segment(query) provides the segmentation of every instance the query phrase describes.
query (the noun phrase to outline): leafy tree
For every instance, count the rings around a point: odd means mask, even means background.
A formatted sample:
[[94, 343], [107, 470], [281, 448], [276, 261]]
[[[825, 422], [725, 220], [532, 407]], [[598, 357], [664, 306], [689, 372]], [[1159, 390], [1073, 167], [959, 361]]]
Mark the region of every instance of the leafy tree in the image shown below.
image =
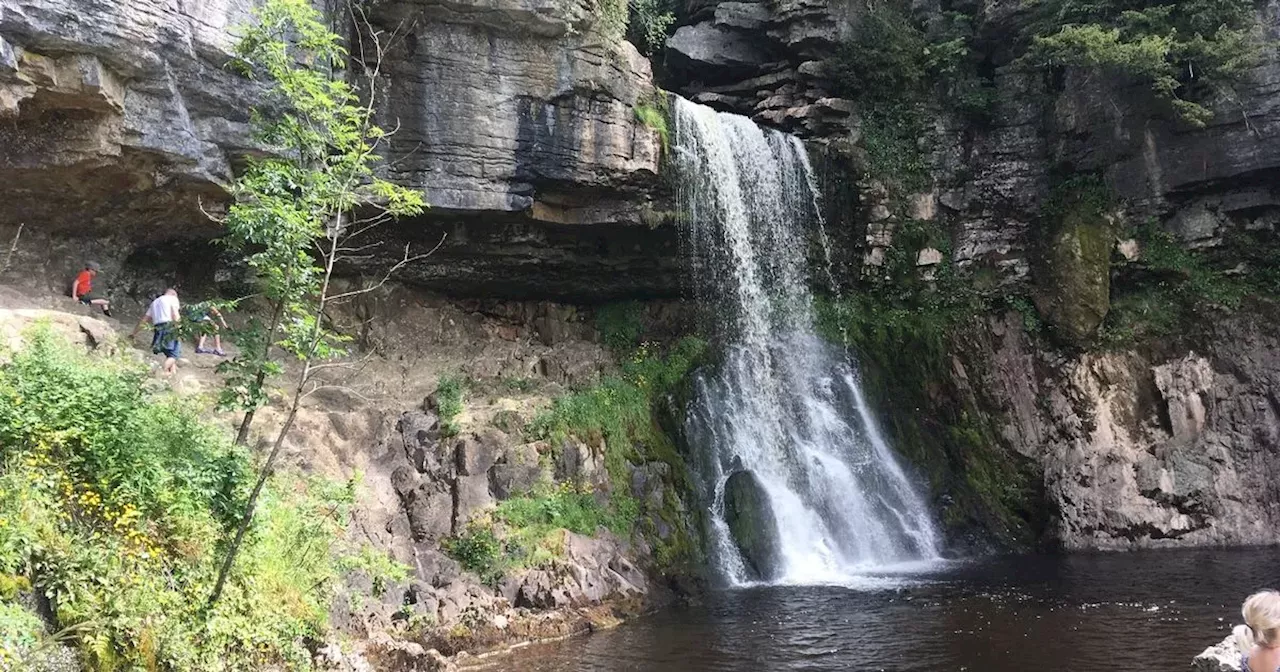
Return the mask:
[[676, 16], [671, 10], [671, 0], [629, 0], [630, 19], [628, 25], [628, 36], [640, 49], [645, 55], [652, 55], [661, 52], [670, 33], [671, 26], [676, 22]]
[[1256, 62], [1261, 48], [1253, 5], [1247, 0], [1192, 0], [1188, 2], [1165, 3], [1124, 0], [1040, 0], [1033, 5], [1033, 18], [1028, 27], [1030, 47], [1023, 61], [1039, 66], [1078, 66], [1132, 77], [1148, 83], [1157, 97], [1168, 102], [1181, 119], [1201, 127], [1213, 117], [1211, 110], [1190, 99], [1205, 92], [1219, 93], [1237, 80]]
[[[347, 51], [307, 0], [269, 0], [254, 11], [254, 22], [245, 28], [230, 66], [244, 76], [267, 85], [267, 100], [252, 113], [258, 139], [270, 153], [252, 161], [231, 189], [235, 200], [224, 219], [226, 244], [243, 255], [255, 273], [258, 291], [270, 306], [265, 319], [251, 318], [252, 329], [240, 341], [244, 354], [222, 366], [227, 382], [222, 404], [245, 411], [236, 442], [245, 443], [256, 410], [266, 403], [265, 381], [284, 370], [273, 357], [277, 351], [302, 361], [287, 413], [252, 492], [209, 603], [216, 602], [254, 512], [256, 500], [296, 416], [311, 377], [324, 361], [341, 355], [344, 338], [327, 330], [322, 322], [326, 306], [353, 293], [331, 294], [330, 283], [336, 263], [345, 255], [370, 248], [352, 241], [392, 218], [419, 214], [425, 206], [421, 194], [378, 178], [374, 169], [379, 158], [375, 150], [387, 134], [373, 123], [373, 96], [363, 102], [343, 76], [347, 66]], [[371, 29], [361, 35], [363, 45], [374, 50], [369, 80], [377, 79], [382, 36]], [[404, 257], [387, 274], [414, 260], [406, 246]]]

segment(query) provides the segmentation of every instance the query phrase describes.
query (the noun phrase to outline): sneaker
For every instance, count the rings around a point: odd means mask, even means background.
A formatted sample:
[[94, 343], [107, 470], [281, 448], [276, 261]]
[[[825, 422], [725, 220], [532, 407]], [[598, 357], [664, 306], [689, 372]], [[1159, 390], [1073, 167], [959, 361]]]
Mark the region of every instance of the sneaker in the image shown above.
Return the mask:
[[212, 352], [214, 352], [206, 348], [202, 348], [198, 347], [194, 350], [198, 354], [207, 354]]
[[225, 357], [226, 356], [225, 352], [221, 349], [217, 348], [211, 351], [211, 352], [217, 356], [221, 357]]
[[104, 308], [103, 311], [103, 315], [110, 318], [112, 315], [110, 309]]

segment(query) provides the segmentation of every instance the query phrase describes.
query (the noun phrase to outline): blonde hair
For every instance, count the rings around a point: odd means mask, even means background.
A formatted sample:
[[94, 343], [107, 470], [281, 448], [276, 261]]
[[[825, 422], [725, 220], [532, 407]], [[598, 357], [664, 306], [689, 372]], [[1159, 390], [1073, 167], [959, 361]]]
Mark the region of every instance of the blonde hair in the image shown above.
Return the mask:
[[1265, 590], [1249, 596], [1245, 601], [1242, 608], [1242, 614], [1253, 644], [1266, 648], [1273, 648], [1280, 647], [1280, 593], [1273, 590]]

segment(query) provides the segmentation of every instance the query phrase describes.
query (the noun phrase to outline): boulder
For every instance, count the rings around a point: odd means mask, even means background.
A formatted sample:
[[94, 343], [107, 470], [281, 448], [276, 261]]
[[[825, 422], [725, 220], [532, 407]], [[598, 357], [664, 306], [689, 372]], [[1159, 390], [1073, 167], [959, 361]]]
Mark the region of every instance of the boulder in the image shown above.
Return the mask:
[[507, 448], [489, 473], [493, 496], [500, 500], [533, 490], [536, 485], [543, 481], [543, 470], [539, 460], [537, 444], [525, 444]]
[[0, 343], [9, 351], [16, 351], [24, 345], [26, 333], [38, 323], [47, 325], [51, 332], [66, 339], [70, 343], [83, 345], [88, 349], [99, 349], [109, 353], [112, 349], [112, 343], [115, 338], [115, 332], [107, 322], [93, 317], [52, 310], [34, 309], [0, 309]]
[[725, 520], [749, 572], [757, 578], [764, 580], [773, 578], [779, 566], [779, 550], [776, 535], [776, 519], [766, 492], [751, 471], [739, 471], [732, 474], [725, 483]]
[[1242, 650], [1239, 645], [1237, 635], [1233, 633], [1217, 644], [1207, 648], [1193, 659], [1191, 667], [1193, 672], [1240, 672], [1242, 668]]
[[428, 478], [423, 478], [407, 465], [402, 465], [395, 470], [391, 477], [391, 483], [400, 500], [402, 509], [407, 516], [413, 539], [419, 542], [428, 542], [435, 541], [451, 533], [452, 529], [454, 508], [454, 498], [444, 482]]
[[732, 81], [757, 74], [761, 67], [771, 60], [767, 52], [762, 49], [758, 40], [752, 40], [749, 34], [741, 32], [710, 22], [704, 22], [680, 27], [667, 41], [668, 61], [678, 67], [699, 72], [706, 81]]

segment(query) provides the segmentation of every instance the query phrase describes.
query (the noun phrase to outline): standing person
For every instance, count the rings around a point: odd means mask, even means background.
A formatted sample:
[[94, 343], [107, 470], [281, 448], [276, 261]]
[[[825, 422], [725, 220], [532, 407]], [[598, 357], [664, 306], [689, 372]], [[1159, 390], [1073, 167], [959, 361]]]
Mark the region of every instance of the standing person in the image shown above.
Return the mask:
[[152, 354], [165, 354], [163, 369], [166, 375], [176, 372], [176, 362], [180, 354], [180, 342], [176, 331], [180, 320], [180, 306], [176, 289], [170, 288], [153, 300], [144, 316], [130, 335], [132, 339], [145, 323], [149, 322], [153, 325]]
[[92, 287], [93, 280], [100, 270], [100, 266], [97, 262], [89, 261], [73, 282], [71, 294], [73, 299], [89, 305], [95, 305], [100, 306], [105, 316], [111, 317], [109, 305], [109, 300], [97, 293], [93, 292]]
[[1237, 644], [1246, 652], [1242, 655], [1241, 666], [1242, 672], [1280, 672], [1280, 593], [1270, 590], [1256, 593], [1247, 598], [1241, 610], [1246, 626], [1236, 628]]
[[[227, 329], [228, 325], [217, 307], [207, 302], [200, 302], [188, 308], [188, 318], [196, 328], [200, 330], [196, 346], [195, 352], [200, 354], [209, 353], [219, 356], [226, 356], [221, 344], [219, 326], [223, 329]], [[209, 333], [213, 334], [214, 349], [209, 350], [204, 347]]]

